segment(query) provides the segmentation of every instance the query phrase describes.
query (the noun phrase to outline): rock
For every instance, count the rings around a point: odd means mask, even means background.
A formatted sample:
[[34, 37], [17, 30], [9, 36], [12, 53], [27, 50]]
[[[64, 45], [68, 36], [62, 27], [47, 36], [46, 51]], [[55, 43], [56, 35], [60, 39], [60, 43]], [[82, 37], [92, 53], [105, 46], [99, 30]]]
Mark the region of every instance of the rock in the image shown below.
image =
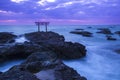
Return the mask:
[[[37, 61], [46, 61], [44, 62], [48, 61], [53, 61], [57, 59], [57, 57], [56, 53], [50, 51], [46, 51], [44, 52], [37, 52], [33, 53], [26, 59], [25, 63], [33, 62]], [[42, 62], [42, 63], [43, 63], [43, 62]]]
[[97, 33], [108, 34], [112, 34], [112, 33], [109, 28], [99, 28], [97, 29], [101, 31], [95, 32]]
[[113, 51], [117, 52], [116, 53], [120, 54], [120, 49], [117, 49]]
[[12, 43], [16, 41], [14, 40], [17, 36], [11, 33], [7, 32], [0, 32], [0, 44], [3, 43], [1, 44], [6, 43]]
[[54, 67], [52, 66], [56, 65], [56, 63], [57, 59], [58, 59], [56, 54], [53, 52], [49, 51], [47, 52], [37, 52], [32, 54], [28, 57], [24, 63], [21, 64], [24, 65], [25, 65], [26, 70], [31, 71], [29, 72], [35, 73], [47, 67], [47, 68], [50, 67]]
[[89, 27], [87, 28], [91, 28], [93, 27]]
[[0, 72], [0, 76], [2, 73], [4, 72]]
[[92, 37], [92, 33], [91, 33], [87, 31], [72, 31], [69, 33], [77, 34], [87, 37]]
[[1, 74], [0, 76], [0, 80], [41, 80], [39, 79], [34, 75], [31, 73], [27, 71], [24, 71], [21, 67], [17, 66], [12, 67], [9, 71], [8, 69], [8, 71]]
[[118, 34], [120, 37], [120, 31], [116, 31], [115, 34]]
[[58, 53], [56, 54], [60, 57], [58, 58], [67, 59], [73, 59], [80, 58], [86, 55], [86, 50], [84, 45], [78, 43], [66, 42], [53, 42], [49, 43], [43, 45], [50, 50], [51, 50], [56, 53]]
[[78, 30], [79, 32], [79, 30], [83, 31], [84, 29], [83, 29], [78, 28], [74, 30]]
[[55, 74], [54, 72], [56, 80], [88, 80], [84, 77], [81, 77], [75, 70], [63, 64], [60, 64], [56, 66], [55, 69]]
[[[50, 69], [53, 70], [53, 74], [55, 78], [50, 80], [85, 80], [87, 79], [79, 75], [76, 71], [69, 67], [64, 64], [60, 59], [60, 58], [67, 59], [74, 59], [82, 57], [86, 55], [86, 50], [84, 45], [78, 43], [66, 42], [64, 41], [64, 37], [56, 33], [52, 32], [46, 32], [48, 33], [42, 32], [35, 32], [33, 33], [25, 34], [26, 38], [30, 40], [32, 42], [18, 43], [7, 45], [1, 45], [0, 48], [0, 59], [1, 61], [13, 59], [17, 58], [27, 58], [24, 62], [19, 65], [14, 66], [6, 72], [0, 73], [0, 80], [45, 80], [46, 78], [45, 79], [40, 76], [39, 79], [35, 74], [43, 71], [43, 72], [47, 73]], [[47, 77], [50, 75], [46, 75], [42, 74], [43, 76]]]
[[27, 43], [18, 43], [8, 46], [2, 46], [4, 47], [0, 49], [0, 61], [3, 62], [6, 60], [15, 59], [23, 59], [27, 57], [32, 53], [39, 51], [39, 52], [43, 51], [47, 51], [48, 50], [43, 47], [39, 45], [26, 42]]
[[38, 78], [41, 80], [88, 80], [86, 78], [81, 76], [73, 69], [69, 67], [62, 63], [59, 64], [54, 67], [55, 68], [50, 69], [46, 69], [39, 72], [35, 74], [37, 77]]
[[[26, 34], [26, 38], [32, 42], [34, 42], [40, 45], [41, 45], [46, 48], [50, 50], [51, 52], [51, 50], [56, 53], [58, 53], [56, 54], [60, 57], [58, 58], [69, 59], [73, 59], [82, 57], [86, 55], [86, 50], [84, 45], [78, 43], [66, 42], [64, 41], [64, 37], [60, 35], [56, 34], [58, 33], [49, 32], [45, 33], [47, 32], [36, 32], [32, 33]], [[47, 35], [47, 39], [46, 37]]]
[[26, 39], [30, 40], [31, 42], [40, 43], [44, 43], [50, 41], [56, 41], [54, 42], [58, 41], [62, 41], [63, 42], [65, 40], [63, 36], [53, 32], [35, 32], [31, 33], [25, 34]]
[[113, 36], [106, 36], [107, 38], [107, 40], [116, 40], [118, 39], [111, 37]]

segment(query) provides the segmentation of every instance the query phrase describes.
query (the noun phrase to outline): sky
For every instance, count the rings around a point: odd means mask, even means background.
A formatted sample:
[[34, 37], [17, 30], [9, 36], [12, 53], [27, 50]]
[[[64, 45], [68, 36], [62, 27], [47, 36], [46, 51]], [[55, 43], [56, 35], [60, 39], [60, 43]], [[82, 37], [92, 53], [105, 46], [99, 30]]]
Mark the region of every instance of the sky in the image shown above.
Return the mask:
[[36, 21], [49, 21], [54, 24], [66, 24], [64, 23], [73, 24], [71, 23], [80, 24], [120, 24], [120, 0], [0, 0], [0, 24], [25, 24], [33, 23]]

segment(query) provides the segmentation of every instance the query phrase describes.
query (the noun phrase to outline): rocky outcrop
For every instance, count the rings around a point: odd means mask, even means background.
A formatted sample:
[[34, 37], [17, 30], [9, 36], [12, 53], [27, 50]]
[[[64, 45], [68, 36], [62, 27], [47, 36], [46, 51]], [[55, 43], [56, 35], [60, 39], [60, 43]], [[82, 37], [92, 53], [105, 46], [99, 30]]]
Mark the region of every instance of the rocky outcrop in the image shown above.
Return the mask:
[[117, 49], [113, 51], [117, 52], [116, 53], [120, 54], [120, 49]]
[[[2, 73], [1, 71], [0, 76], [0, 80], [46, 80], [48, 77], [48, 75], [43, 75], [43, 73], [43, 72], [48, 73], [50, 72], [48, 71], [52, 71], [50, 74], [54, 76], [50, 79], [48, 80], [86, 80], [86, 78], [85, 78], [80, 75], [73, 69], [67, 66], [62, 62], [61, 58], [66, 59], [74, 59], [82, 57], [86, 55], [86, 51], [85, 46], [79, 43], [66, 42], [64, 41], [64, 37], [56, 33], [52, 32], [35, 32], [31, 33], [25, 34], [25, 36], [30, 42], [19, 43], [9, 44], [4, 44], [1, 46], [0, 47], [0, 62], [3, 62], [7, 60], [22, 58], [26, 58], [26, 60], [22, 63], [19, 65], [14, 66], [10, 69], [7, 71]], [[38, 75], [42, 75], [43, 76], [40, 76]], [[45, 78], [41, 77], [44, 76]]]
[[106, 36], [107, 38], [107, 40], [116, 40], [118, 39], [111, 37], [113, 36]]
[[[88, 80], [84, 77], [83, 77], [80, 75], [73, 69], [67, 66], [63, 63], [62, 62], [61, 60], [57, 58], [56, 54], [53, 52], [38, 52], [36, 53], [31, 54], [22, 64], [12, 67], [10, 70], [6, 71], [8, 72], [1, 73], [0, 78], [0, 80], [45, 80], [47, 79], [52, 80]], [[50, 75], [46, 74], [47, 75], [44, 75], [43, 74], [44, 71], [44, 74], [46, 73], [50, 73], [50, 69], [52, 72]], [[51, 79], [51, 77], [48, 77], [53, 75], [54, 78]], [[46, 77], [46, 79], [45, 79], [42, 77], [43, 76]], [[41, 75], [42, 75], [42, 76], [39, 76]]]
[[109, 28], [98, 28], [98, 30], [101, 30], [95, 33], [107, 34], [112, 34], [112, 33]]
[[1, 74], [0, 76], [0, 80], [41, 80], [36, 77], [36, 76], [29, 72], [24, 70], [22, 67], [18, 66], [15, 66], [13, 67], [9, 70], [8, 71]]
[[26, 38], [30, 41], [43, 46], [48, 49], [53, 51], [60, 57], [58, 58], [69, 59], [74, 59], [82, 57], [86, 55], [86, 50], [84, 45], [78, 43], [66, 42], [65, 43], [64, 38], [63, 36], [53, 32], [46, 32], [48, 33], [42, 32], [36, 32], [32, 33], [26, 34]]
[[54, 52], [48, 51], [46, 52], [37, 52], [30, 55], [26, 60], [24, 60], [26, 61], [21, 64], [24, 65], [26, 69], [27, 70], [33, 73], [34, 73], [46, 68], [53, 67], [55, 65], [58, 58], [56, 54]]
[[52, 42], [50, 43], [44, 44], [45, 47], [55, 52], [56, 54], [57, 52], [58, 57], [64, 59], [73, 59], [80, 58], [86, 55], [86, 50], [84, 45], [78, 43], [66, 42]]
[[74, 34], [78, 34], [86, 37], [92, 37], [93, 36], [92, 33], [91, 33], [87, 31], [82, 31], [84, 30], [79, 31], [75, 30], [77, 31], [71, 31], [70, 33]]
[[75, 70], [63, 64], [59, 64], [61, 65], [57, 65], [55, 68], [55, 76], [56, 80], [88, 80], [86, 78], [81, 76], [78, 74], [77, 73]]
[[116, 31], [115, 34], [118, 34], [120, 37], [120, 31]]
[[25, 34], [26, 39], [30, 40], [31, 42], [40, 43], [44, 43], [52, 41], [54, 42], [58, 42], [62, 41], [63, 42], [65, 40], [63, 36], [53, 32], [32, 32], [34, 33], [29, 33]]
[[7, 60], [14, 59], [23, 59], [27, 57], [31, 54], [35, 52], [36, 52], [40, 51], [39, 52], [43, 51], [47, 51], [47, 49], [46, 48], [39, 45], [27, 42], [23, 43], [19, 43], [7, 45], [2, 46], [0, 49], [0, 62], [3, 62]]
[[0, 32], [0, 44], [3, 43], [1, 44], [6, 43], [11, 43], [16, 41], [14, 40], [17, 36], [11, 33], [7, 32]]
[[82, 30], [83, 31], [85, 29], [80, 28], [76, 28], [78, 29], [74, 29], [79, 31]]

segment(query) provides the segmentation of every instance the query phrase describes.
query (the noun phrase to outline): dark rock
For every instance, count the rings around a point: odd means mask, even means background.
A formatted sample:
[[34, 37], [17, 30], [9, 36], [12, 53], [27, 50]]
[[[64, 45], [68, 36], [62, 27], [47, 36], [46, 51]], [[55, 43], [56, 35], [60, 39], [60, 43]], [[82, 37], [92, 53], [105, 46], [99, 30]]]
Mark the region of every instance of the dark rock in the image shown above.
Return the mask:
[[29, 72], [22, 70], [22, 68], [18, 66], [15, 66], [13, 67], [9, 70], [8, 71], [1, 74], [0, 76], [0, 80], [39, 80], [36, 76]]
[[75, 70], [63, 64], [60, 64], [56, 66], [55, 69], [55, 76], [56, 80], [88, 80], [84, 77], [81, 77]]
[[56, 53], [49, 51], [45, 51], [47, 52], [37, 52], [33, 53], [26, 59], [25, 63], [33, 62], [38, 61], [42, 61], [42, 64], [44, 60], [45, 62], [48, 61], [53, 61], [57, 59], [57, 57]]
[[111, 37], [113, 36], [106, 36], [107, 38], [107, 40], [116, 40], [118, 39]]
[[15, 59], [23, 59], [27, 57], [32, 53], [36, 52], [40, 51], [38, 52], [46, 51], [48, 50], [43, 47], [39, 45], [30, 43], [17, 43], [9, 46], [4, 46], [6, 47], [2, 46], [4, 47], [0, 49], [0, 61], [3, 62], [6, 60]]
[[[38, 79], [33, 73], [37, 73], [43, 70], [51, 69], [54, 70], [54, 73], [56, 80], [85, 80], [87, 79], [79, 75], [76, 71], [69, 67], [64, 64], [63, 63], [59, 58], [69, 59], [73, 59], [82, 57], [86, 55], [86, 51], [85, 46], [81, 45], [83, 44], [68, 42], [64, 42], [64, 37], [56, 33], [50, 32], [44, 33], [46, 32], [35, 32], [33, 33], [25, 34], [26, 38], [32, 42], [19, 43], [11, 44], [7, 46], [6, 45], [0, 46], [0, 59], [3, 59], [3, 62], [5, 59], [10, 60], [8, 59], [23, 58], [27, 58], [24, 62], [19, 65], [13, 67], [7, 71], [0, 74], [0, 80], [39, 80], [42, 78]], [[45, 75], [46, 77], [48, 76], [46, 75]]]
[[120, 49], [117, 49], [113, 51], [117, 52], [116, 53], [120, 54]]
[[11, 33], [7, 32], [0, 32], [0, 43], [8, 43], [11, 42], [9, 43], [16, 41], [14, 40], [17, 36]]
[[[82, 57], [86, 55], [85, 45], [84, 47], [82, 44], [69, 42], [64, 42], [64, 37], [57, 34], [58, 33], [49, 32], [45, 33], [47, 32], [35, 32], [33, 33], [26, 34], [26, 38], [31, 41], [43, 46], [44, 47], [48, 49], [53, 51], [53, 52], [57, 53], [57, 54], [60, 58], [69, 59], [73, 59]], [[46, 37], [47, 35], [47, 39]]]
[[118, 34], [120, 37], [120, 31], [116, 31], [115, 34]]
[[0, 76], [2, 73], [4, 72], [0, 72]]
[[63, 36], [53, 32], [35, 32], [31, 33], [25, 34], [25, 37], [32, 42], [39, 43], [44, 43], [50, 41], [62, 41], [63, 42], [65, 40]]
[[91, 33], [87, 31], [72, 31], [69, 33], [77, 34], [87, 37], [92, 37], [92, 33]]
[[109, 28], [98, 28], [98, 30], [101, 30], [95, 33], [107, 34], [112, 34], [112, 33]]
[[53, 52], [49, 51], [47, 52], [37, 52], [32, 54], [28, 57], [24, 63], [21, 64], [24, 65], [25, 65], [26, 70], [31, 71], [29, 72], [35, 73], [47, 67], [48, 68], [49, 67], [53, 67], [55, 64], [57, 59], [58, 59], [56, 54]]
[[79, 30], [83, 31], [84, 29], [77, 28], [77, 29], [74, 30]]
[[93, 27], [89, 27], [87, 28], [91, 28]]
[[43, 45], [50, 50], [54, 51], [56, 53], [58, 53], [56, 54], [60, 57], [58, 58], [69, 59], [73, 59], [80, 58], [86, 55], [86, 50], [84, 45], [78, 43], [66, 42], [53, 42], [49, 43]]

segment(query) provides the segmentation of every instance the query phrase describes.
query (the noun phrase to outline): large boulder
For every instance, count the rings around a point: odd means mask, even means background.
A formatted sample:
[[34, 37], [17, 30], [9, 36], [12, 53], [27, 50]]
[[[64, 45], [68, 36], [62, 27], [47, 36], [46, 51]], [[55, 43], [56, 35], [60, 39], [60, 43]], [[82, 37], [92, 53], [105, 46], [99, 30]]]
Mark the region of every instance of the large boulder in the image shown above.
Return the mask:
[[67, 66], [63, 64], [60, 64], [55, 67], [55, 72], [54, 72], [56, 80], [88, 80], [86, 78], [81, 76], [81, 75], [77, 73], [78, 72], [74, 70], [74, 69]]
[[25, 66], [25, 69], [33, 73], [34, 73], [46, 68], [53, 67], [57, 64], [57, 61], [58, 57], [57, 56], [54, 52], [48, 51], [44, 52], [36, 52], [30, 55], [30, 56], [21, 64]]
[[53, 32], [32, 32], [34, 33], [29, 33], [25, 34], [26, 39], [30, 40], [31, 42], [40, 43], [44, 43], [50, 41], [64, 41], [65, 40], [63, 36]]
[[77, 34], [87, 37], [92, 37], [93, 36], [91, 32], [81, 30], [78, 30], [74, 31], [69, 32], [73, 34]]
[[0, 80], [41, 80], [36, 77], [36, 76], [29, 72], [24, 70], [21, 66], [15, 66], [13, 67], [9, 70], [8, 71], [1, 74], [0, 76]]
[[15, 42], [15, 40], [14, 40], [17, 36], [11, 33], [7, 32], [0, 32], [0, 44], [3, 43], [8, 43]]
[[64, 59], [74, 59], [84, 57], [86, 55], [86, 51], [85, 46], [79, 43], [65, 42], [50, 42], [43, 45], [44, 46], [50, 50], [55, 51], [53, 52], [57, 53], [58, 57]]
[[120, 37], [120, 31], [116, 31], [115, 34], [118, 34]]
[[36, 75], [38, 79], [43, 80], [88, 80], [86, 78], [78, 74], [77, 71], [76, 71], [73, 69], [69, 67], [62, 63], [59, 63], [59, 64], [54, 67], [55, 68], [41, 70], [40, 72], [34, 74]]
[[[32, 54], [27, 58], [25, 62], [24, 62], [20, 65], [24, 66], [23, 69], [23, 70], [28, 71], [35, 74], [40, 80], [46, 80], [44, 79], [43, 79], [43, 75], [46, 79], [51, 80], [86, 80], [86, 78], [81, 76], [73, 69], [67, 66], [60, 60], [59, 60], [54, 52], [49, 51], [47, 52], [37, 52]], [[48, 77], [54, 75], [54, 78], [50, 79], [52, 77]], [[50, 73], [52, 74], [49, 74]]]
[[117, 39], [109, 35], [110, 36], [106, 36], [107, 38], [107, 40], [113, 40], [111, 41], [115, 40], [113, 41], [117, 40]]
[[111, 30], [108, 28], [98, 28], [99, 31], [95, 33], [107, 34], [112, 34]]
[[32, 42], [34, 42], [40, 45], [41, 45], [46, 48], [53, 51], [53, 52], [58, 53], [56, 54], [60, 57], [58, 58], [69, 59], [74, 59], [82, 57], [86, 55], [86, 50], [84, 45], [78, 43], [66, 42], [64, 41], [64, 37], [56, 33], [52, 32], [35, 32], [31, 33], [25, 34], [26, 38]]
[[11, 45], [6, 46], [6, 45], [0, 48], [0, 62], [4, 62], [5, 60], [16, 59], [23, 59], [27, 57], [32, 53], [37, 52], [47, 51], [48, 50], [43, 47], [37, 44], [29, 43], [30, 42], [26, 42], [24, 43], [18, 43]]

